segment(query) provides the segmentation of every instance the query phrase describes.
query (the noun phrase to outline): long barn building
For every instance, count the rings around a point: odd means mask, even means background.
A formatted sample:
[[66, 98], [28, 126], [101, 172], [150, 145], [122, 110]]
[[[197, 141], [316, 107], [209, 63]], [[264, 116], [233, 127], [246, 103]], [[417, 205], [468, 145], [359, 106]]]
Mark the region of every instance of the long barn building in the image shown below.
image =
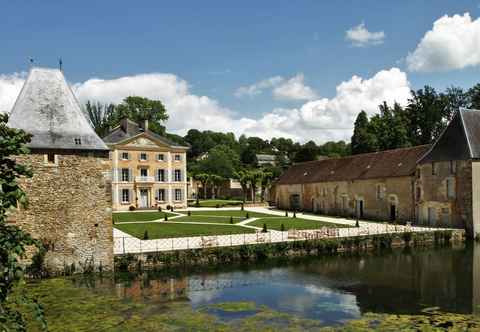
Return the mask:
[[447, 127], [434, 144], [350, 156], [342, 158], [333, 158], [297, 164], [288, 169], [276, 183], [275, 194], [275, 203], [279, 208], [311, 211], [323, 214], [387, 221], [410, 222], [414, 224], [434, 226], [447, 226], [466, 229], [468, 235], [477, 237], [480, 232], [480, 110], [460, 110], [455, 115]]

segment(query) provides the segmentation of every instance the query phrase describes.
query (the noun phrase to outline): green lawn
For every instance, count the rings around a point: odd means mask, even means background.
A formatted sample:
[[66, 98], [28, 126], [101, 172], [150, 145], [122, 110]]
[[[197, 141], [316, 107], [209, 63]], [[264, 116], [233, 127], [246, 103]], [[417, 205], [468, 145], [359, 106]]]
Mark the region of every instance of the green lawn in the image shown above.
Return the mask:
[[125, 224], [115, 225], [116, 228], [142, 240], [146, 229], [148, 231], [149, 239], [171, 238], [176, 237], [205, 236], [212, 235], [244, 234], [242, 233], [255, 233], [254, 229], [231, 225], [206, 225], [184, 224], [156, 223], [141, 223], [137, 224]]
[[[191, 216], [187, 216], [170, 220], [168, 221], [177, 222], [192, 222], [213, 223], [218, 223], [229, 224], [230, 222], [230, 217], [224, 216], [201, 216], [193, 215]], [[246, 219], [242, 217], [233, 217], [233, 222], [234, 224], [242, 221]]]
[[[243, 203], [242, 202], [241, 200], [229, 200], [212, 199], [208, 200], [200, 200], [199, 203], [199, 207], [216, 207], [218, 203], [218, 205], [227, 207], [228, 206], [239, 206]], [[197, 202], [193, 202], [189, 205], [193, 206], [197, 206], [196, 203]]]
[[[196, 211], [191, 211], [191, 215], [194, 216], [220, 216], [231, 217], [229, 216], [245, 218], [247, 213], [249, 213], [248, 214], [250, 218], [255, 217], [272, 217], [273, 215], [262, 213], [248, 211], [232, 210], [231, 211], [227, 210], [222, 210], [218, 210]], [[187, 212], [186, 211], [182, 211], [178, 213], [187, 214]]]
[[263, 227], [264, 222], [266, 224], [268, 229], [281, 230], [281, 225], [284, 224], [285, 230], [292, 229], [316, 229], [324, 227], [335, 227], [339, 228], [348, 226], [344, 225], [324, 222], [320, 221], [289, 217], [275, 217], [273, 218], [262, 218], [254, 221], [248, 224], [252, 226]]
[[174, 214], [167, 212], [163, 212], [153, 211], [149, 212], [145, 211], [147, 212], [129, 212], [113, 213], [112, 219], [113, 218], [114, 223], [121, 222], [125, 222], [146, 221], [150, 221], [159, 219], [163, 219], [165, 214], [169, 217], [174, 215]]

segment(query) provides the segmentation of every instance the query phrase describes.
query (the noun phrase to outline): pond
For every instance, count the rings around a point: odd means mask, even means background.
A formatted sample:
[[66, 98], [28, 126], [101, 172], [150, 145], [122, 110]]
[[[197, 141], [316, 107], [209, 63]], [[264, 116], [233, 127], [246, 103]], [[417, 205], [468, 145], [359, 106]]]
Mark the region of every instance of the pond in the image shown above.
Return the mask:
[[[357, 323], [373, 329], [385, 330], [380, 325], [382, 320], [393, 319], [389, 324], [402, 322], [409, 325], [417, 315], [424, 316], [430, 311], [458, 314], [449, 316], [448, 325], [453, 320], [476, 322], [476, 315], [480, 310], [480, 244], [470, 244], [461, 248], [398, 250], [372, 254], [313, 258], [226, 267], [218, 270], [165, 273], [122, 274], [99, 278], [50, 279], [29, 285], [28, 289], [44, 304], [51, 331], [197, 331], [304, 330], [342, 329]], [[433, 324], [430, 318], [424, 324]]]

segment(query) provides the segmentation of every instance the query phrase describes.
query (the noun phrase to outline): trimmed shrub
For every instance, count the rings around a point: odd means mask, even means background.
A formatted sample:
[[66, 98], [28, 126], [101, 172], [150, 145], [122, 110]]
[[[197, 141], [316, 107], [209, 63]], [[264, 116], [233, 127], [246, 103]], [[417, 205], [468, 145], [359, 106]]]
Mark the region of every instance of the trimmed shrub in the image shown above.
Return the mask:
[[264, 222], [262, 232], [265, 233], [268, 231], [267, 228], [266, 222], [265, 224]]
[[245, 218], [248, 219], [250, 218], [249, 214], [247, 211]]
[[149, 238], [148, 230], [145, 230], [143, 237], [143, 240], [148, 240]]
[[130, 207], [129, 205], [129, 211], [134, 211], [136, 209], [135, 206], [131, 205]]
[[217, 203], [215, 207], [218, 209], [219, 207], [220, 209], [220, 204]]
[[285, 227], [283, 223], [282, 222], [280, 230], [283, 232], [285, 231]]
[[164, 220], [167, 221], [168, 221], [168, 215], [166, 214], [164, 214]]
[[285, 217], [288, 217], [288, 211], [285, 211]]
[[167, 210], [171, 210], [172, 208], [172, 206], [171, 205], [167, 205], [166, 208]]
[[230, 216], [230, 224], [231, 224], [235, 223], [233, 222], [233, 218], [234, 217]]
[[191, 210], [187, 211], [187, 215], [190, 216], [191, 216], [191, 211], [189, 211]]
[[293, 218], [296, 218], [296, 212], [294, 210], [293, 214]]
[[162, 210], [161, 206], [158, 206], [158, 211], [161, 212], [162, 212]]
[[242, 203], [241, 206], [241, 211], [244, 211], [244, 203]]

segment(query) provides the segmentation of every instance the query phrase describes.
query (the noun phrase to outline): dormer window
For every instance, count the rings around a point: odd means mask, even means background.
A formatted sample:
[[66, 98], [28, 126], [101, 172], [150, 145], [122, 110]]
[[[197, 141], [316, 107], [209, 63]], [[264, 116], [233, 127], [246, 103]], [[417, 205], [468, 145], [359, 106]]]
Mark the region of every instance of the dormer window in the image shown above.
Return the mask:
[[74, 139], [75, 145], [81, 145], [82, 144], [81, 139], [82, 138], [76, 138]]

